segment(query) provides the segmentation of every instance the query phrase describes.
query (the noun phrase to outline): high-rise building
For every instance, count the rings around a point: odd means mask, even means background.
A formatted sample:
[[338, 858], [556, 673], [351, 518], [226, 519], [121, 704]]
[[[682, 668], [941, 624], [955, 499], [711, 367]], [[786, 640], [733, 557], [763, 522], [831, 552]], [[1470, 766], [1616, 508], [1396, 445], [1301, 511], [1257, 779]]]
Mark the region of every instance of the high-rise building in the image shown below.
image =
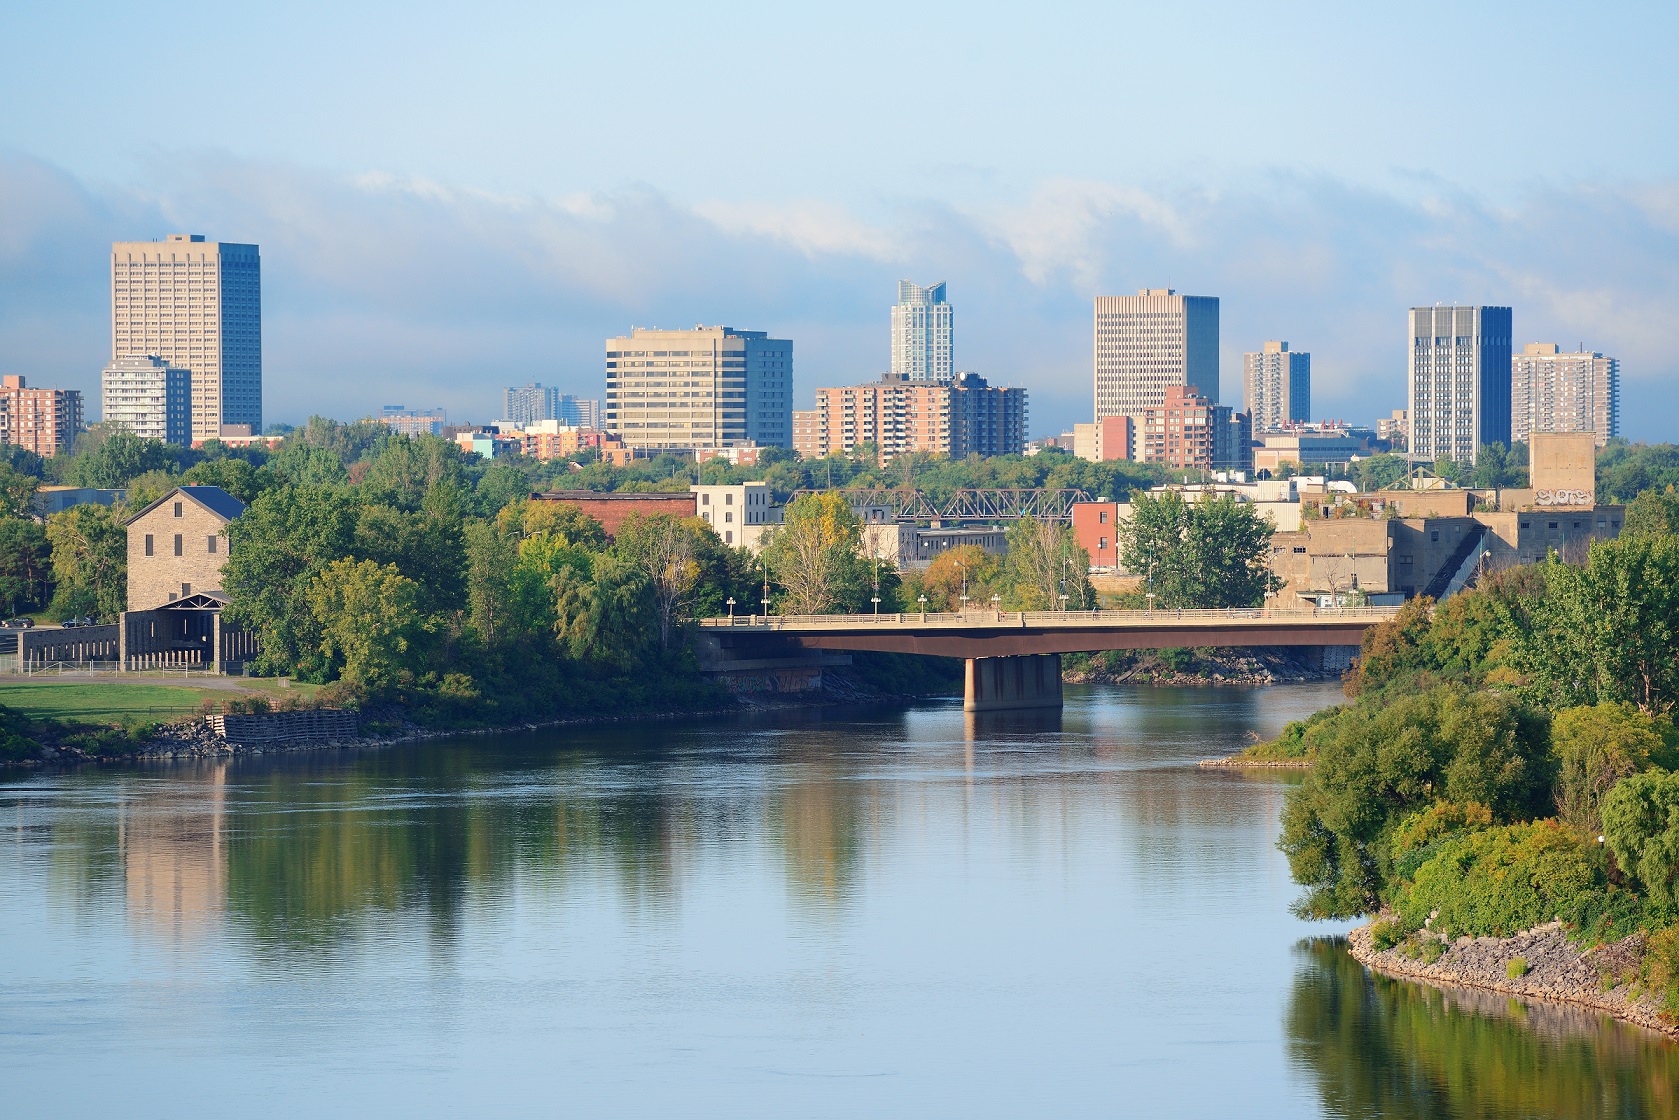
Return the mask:
[[952, 354], [952, 309], [947, 300], [945, 282], [922, 288], [908, 280], [900, 280], [898, 301], [892, 308], [892, 337], [891, 372], [895, 375], [917, 381], [950, 382], [955, 376]]
[[115, 359], [103, 369], [101, 377], [102, 422], [117, 425], [137, 436], [185, 446], [191, 443], [191, 370], [174, 366], [154, 356], [133, 355]]
[[1507, 306], [1439, 306], [1410, 308], [1409, 411], [1409, 452], [1413, 458], [1429, 462], [1444, 459], [1473, 464], [1482, 446], [1496, 442], [1509, 446], [1511, 439], [1512, 310]]
[[1219, 400], [1219, 300], [1215, 297], [1180, 296], [1170, 289], [1141, 289], [1136, 296], [1095, 298], [1094, 328], [1095, 418], [1097, 422], [1110, 416], [1129, 416], [1139, 434], [1144, 413], [1164, 406], [1168, 389], [1195, 386], [1208, 401]]
[[1378, 419], [1376, 429], [1378, 439], [1387, 442], [1394, 451], [1403, 451], [1407, 448], [1409, 427], [1408, 410], [1394, 409], [1388, 418]]
[[1619, 433], [1619, 360], [1596, 353], [1581, 352], [1563, 353], [1555, 343], [1529, 343], [1512, 361], [1512, 441], [1525, 442], [1532, 433], [1593, 432], [1599, 447]]
[[45, 458], [70, 451], [82, 426], [83, 404], [80, 390], [27, 388], [23, 375], [0, 376], [0, 442], [16, 445]]
[[558, 388], [544, 386], [540, 383], [530, 383], [523, 386], [505, 387], [502, 418], [521, 428], [539, 421], [556, 419], [559, 396]]
[[1161, 406], [1146, 410], [1142, 417], [1138, 437], [1141, 461], [1159, 463], [1178, 469], [1229, 470], [1251, 470], [1253, 461], [1251, 416], [1219, 404], [1199, 392], [1195, 385], [1167, 387]]
[[1073, 450], [1076, 457], [1095, 462], [1130, 459], [1133, 453], [1133, 435], [1131, 418], [1117, 415], [1089, 424], [1074, 424]]
[[1287, 341], [1267, 341], [1260, 352], [1244, 353], [1244, 401], [1256, 431], [1280, 430], [1289, 424], [1310, 421], [1310, 353], [1289, 350]]
[[554, 418], [571, 427], [595, 429], [600, 428], [601, 414], [599, 400], [582, 398], [567, 394], [560, 394], [556, 405]]
[[873, 444], [882, 462], [912, 451], [962, 458], [969, 454], [988, 456], [1022, 453], [1027, 421], [1026, 389], [990, 387], [984, 378], [965, 372], [946, 385], [888, 374], [879, 381], [856, 386], [819, 388], [813, 415], [800, 414], [800, 434], [794, 446], [803, 456], [818, 458], [834, 453], [848, 453], [863, 444]]
[[752, 441], [762, 446], [791, 446], [792, 341], [769, 338], [766, 333], [720, 326], [678, 330], [634, 328], [631, 335], [606, 340], [606, 393], [603, 428], [620, 436], [630, 448], [681, 449], [729, 447]]
[[260, 259], [257, 245], [207, 242], [202, 235], [171, 234], [162, 242], [117, 242], [112, 244], [112, 305], [113, 359], [149, 355], [191, 372], [192, 441], [220, 437], [224, 426], [247, 425], [254, 434], [262, 431], [262, 364]]
[[445, 410], [440, 408], [425, 410], [411, 409], [401, 405], [385, 405], [376, 419], [401, 434], [412, 436], [427, 435], [441, 436], [447, 422]]

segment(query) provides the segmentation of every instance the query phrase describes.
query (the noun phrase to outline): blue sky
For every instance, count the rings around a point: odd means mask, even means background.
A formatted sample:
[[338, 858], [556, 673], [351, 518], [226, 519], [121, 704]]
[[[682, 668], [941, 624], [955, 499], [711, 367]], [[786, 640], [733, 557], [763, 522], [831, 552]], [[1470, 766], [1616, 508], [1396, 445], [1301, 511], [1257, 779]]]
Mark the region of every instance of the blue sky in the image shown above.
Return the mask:
[[534, 379], [598, 396], [601, 340], [634, 324], [730, 323], [794, 338], [798, 395], [883, 369], [895, 280], [948, 281], [956, 309], [958, 365], [1031, 390], [1035, 432], [1089, 418], [1090, 297], [1160, 285], [1223, 298], [1223, 397], [1239, 397], [1239, 353], [1277, 336], [1314, 353], [1316, 413], [1366, 421], [1404, 404], [1404, 307], [1443, 299], [1513, 305], [1518, 340], [1582, 344], [1622, 358], [1625, 433], [1672, 439], [1679, 407], [1679, 91], [1669, 53], [1679, 31], [1675, 5], [1100, 5], [471, 5], [292, 4], [267, 8], [161, 2], [141, 6], [65, 3], [0, 14], [0, 367], [92, 392], [109, 349], [107, 243], [179, 231], [260, 243], [264, 256], [266, 415], [360, 415], [387, 403], [445, 407], [462, 419], [494, 419], [501, 384]]

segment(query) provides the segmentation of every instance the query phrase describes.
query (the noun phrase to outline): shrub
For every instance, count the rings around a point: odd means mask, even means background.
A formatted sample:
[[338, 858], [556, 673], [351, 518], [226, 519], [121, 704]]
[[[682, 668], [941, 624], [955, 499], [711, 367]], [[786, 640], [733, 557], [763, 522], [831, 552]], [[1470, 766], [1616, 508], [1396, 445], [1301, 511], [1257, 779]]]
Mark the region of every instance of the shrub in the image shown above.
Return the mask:
[[1396, 922], [1389, 920], [1382, 920], [1373, 924], [1371, 928], [1372, 944], [1377, 951], [1386, 951], [1404, 939], [1404, 932]]
[[1422, 947], [1422, 958], [1426, 963], [1433, 964], [1444, 955], [1446, 947], [1444, 943], [1436, 938], [1431, 937], [1424, 940]]
[[1294, 879], [1308, 889], [1295, 910], [1304, 916], [1322, 918], [1351, 917], [1374, 910], [1391, 894], [1394, 881], [1392, 834], [1408, 815], [1437, 801], [1485, 806], [1493, 822], [1531, 818], [1548, 807], [1554, 770], [1544, 715], [1524, 707], [1507, 694], [1448, 685], [1382, 702], [1363, 701], [1343, 709], [1308, 733], [1317, 750], [1316, 763], [1303, 784], [1288, 794], [1279, 847], [1287, 854]]
[[249, 715], [268, 714], [272, 709], [272, 704], [266, 696], [251, 696], [249, 697], [236, 697], [228, 700], [223, 707], [227, 715]]
[[1673, 925], [1660, 930], [1650, 935], [1646, 942], [1641, 968], [1641, 979], [1652, 988], [1662, 992], [1664, 1009], [1670, 1017], [1679, 1016], [1679, 925]]
[[1528, 961], [1522, 957], [1516, 957], [1508, 961], [1506, 967], [1506, 974], [1508, 978], [1517, 979], [1524, 977], [1529, 971]]
[[1672, 726], [1652, 717], [1624, 703], [1609, 702], [1566, 709], [1556, 715], [1552, 730], [1552, 746], [1559, 762], [1555, 796], [1559, 819], [1593, 838], [1602, 831], [1601, 801], [1620, 780], [1650, 768], [1654, 764], [1671, 766], [1673, 750], [1668, 741]]
[[1414, 929], [1433, 913], [1432, 929], [1447, 937], [1493, 935], [1502, 937], [1578, 911], [1584, 898], [1602, 890], [1605, 881], [1579, 836], [1552, 819], [1462, 834], [1443, 843], [1398, 892], [1396, 907], [1401, 925]]
[[1670, 916], [1679, 911], [1674, 889], [1679, 875], [1679, 773], [1652, 771], [1624, 779], [1612, 789], [1602, 803], [1603, 835], [1621, 870], [1636, 879], [1646, 890], [1649, 903], [1658, 913]]

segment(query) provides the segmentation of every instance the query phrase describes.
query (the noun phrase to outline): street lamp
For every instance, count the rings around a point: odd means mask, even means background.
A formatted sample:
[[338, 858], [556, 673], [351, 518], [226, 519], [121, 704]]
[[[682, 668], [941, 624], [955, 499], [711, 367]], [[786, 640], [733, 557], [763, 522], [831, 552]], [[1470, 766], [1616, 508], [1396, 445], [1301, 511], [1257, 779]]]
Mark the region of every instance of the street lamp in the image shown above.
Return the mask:
[[[878, 619], [879, 611], [879, 606], [882, 600], [877, 592], [872, 598], [873, 610], [876, 617]], [[878, 586], [875, 590], [878, 592]]]
[[732, 625], [734, 614], [734, 608], [736, 604], [736, 600], [732, 597], [725, 600], [728, 608], [728, 615], [731, 625]]
[[1000, 622], [1002, 615], [1000, 604], [1000, 594], [994, 593], [991, 599], [994, 610], [997, 614]]
[[917, 597], [921, 610], [921, 619], [924, 623], [927, 619], [927, 611], [926, 609], [927, 597], [923, 594]]

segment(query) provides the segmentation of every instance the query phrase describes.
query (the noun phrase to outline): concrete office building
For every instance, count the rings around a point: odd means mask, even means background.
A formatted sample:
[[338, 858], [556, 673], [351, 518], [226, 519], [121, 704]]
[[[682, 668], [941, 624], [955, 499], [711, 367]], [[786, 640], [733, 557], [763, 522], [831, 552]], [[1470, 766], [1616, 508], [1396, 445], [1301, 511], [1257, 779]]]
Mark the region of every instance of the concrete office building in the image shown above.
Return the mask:
[[149, 355], [191, 372], [192, 441], [196, 442], [221, 436], [225, 425], [253, 435], [262, 431], [262, 364], [260, 258], [257, 245], [207, 242], [201, 235], [171, 234], [165, 241], [112, 243], [112, 305], [113, 359]]
[[154, 356], [132, 355], [115, 359], [103, 369], [101, 376], [102, 422], [118, 425], [137, 436], [185, 446], [191, 443], [191, 371], [170, 364]]
[[1244, 403], [1252, 418], [1255, 432], [1279, 430], [1292, 423], [1310, 421], [1310, 354], [1305, 352], [1290, 351], [1288, 341], [1266, 341], [1261, 351], [1244, 353]]
[[45, 458], [71, 451], [83, 423], [83, 401], [79, 390], [27, 388], [25, 376], [6, 375], [0, 378], [0, 442], [16, 445]]
[[1619, 433], [1619, 360], [1593, 352], [1563, 353], [1555, 343], [1529, 343], [1512, 361], [1512, 440], [1526, 442], [1532, 433], [1593, 432], [1600, 447]]
[[1512, 313], [1510, 307], [1437, 305], [1410, 309], [1409, 402], [1409, 452], [1413, 458], [1428, 462], [1444, 459], [1472, 464], [1484, 445], [1496, 442], [1509, 446], [1511, 438]]
[[1195, 386], [1207, 400], [1216, 403], [1219, 396], [1219, 300], [1215, 297], [1180, 296], [1170, 289], [1141, 289], [1136, 296], [1097, 297], [1094, 304], [1094, 351], [1095, 421], [1112, 416], [1129, 416], [1140, 440], [1144, 413], [1164, 406], [1169, 388]]
[[891, 373], [915, 381], [951, 382], [955, 376], [952, 353], [952, 308], [946, 297], [946, 284], [942, 282], [922, 288], [907, 280], [900, 280], [898, 301], [892, 308]]
[[687, 330], [633, 329], [631, 335], [606, 340], [606, 397], [602, 422], [604, 429], [619, 436], [631, 448], [682, 450], [729, 447], [752, 441], [761, 446], [792, 446], [793, 342], [769, 338], [766, 333], [719, 326]]

